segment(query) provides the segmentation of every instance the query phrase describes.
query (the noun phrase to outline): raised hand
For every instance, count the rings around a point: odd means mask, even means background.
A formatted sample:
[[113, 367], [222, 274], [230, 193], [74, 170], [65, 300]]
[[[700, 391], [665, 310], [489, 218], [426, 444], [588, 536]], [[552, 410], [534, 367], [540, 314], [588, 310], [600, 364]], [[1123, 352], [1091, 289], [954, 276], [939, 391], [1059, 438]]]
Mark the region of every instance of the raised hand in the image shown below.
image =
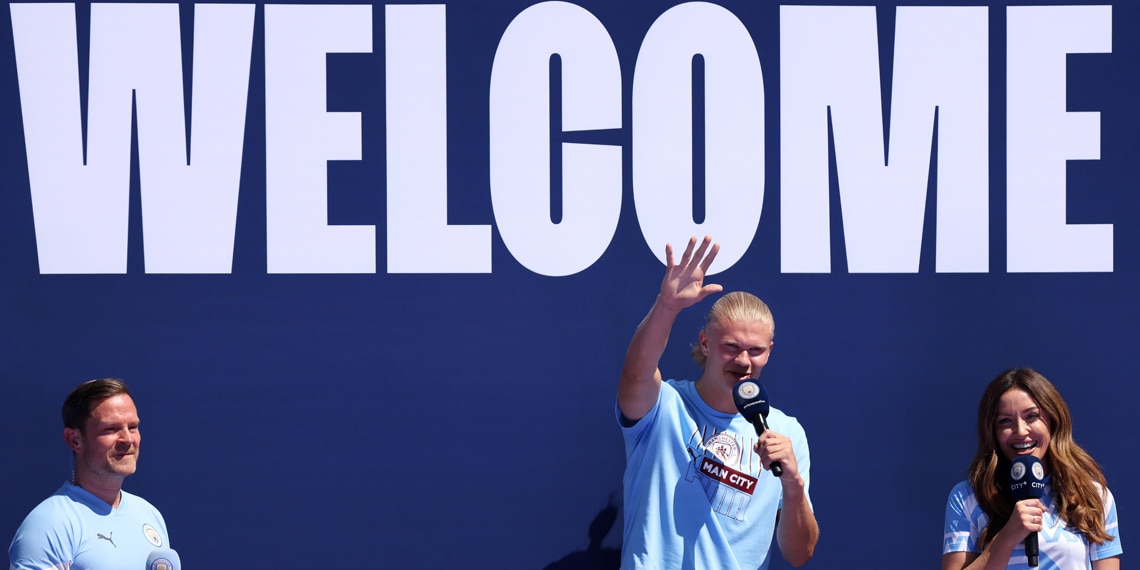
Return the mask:
[[628, 349], [619, 382], [618, 393], [618, 404], [624, 419], [636, 422], [652, 409], [658, 400], [662, 380], [658, 365], [663, 354], [675, 319], [680, 311], [709, 295], [723, 290], [719, 284], [704, 285], [703, 280], [719, 249], [719, 245], [713, 244], [710, 237], [705, 237], [698, 249], [696, 237], [690, 239], [687, 247], [679, 263], [675, 262], [671, 245], [666, 245], [667, 270], [657, 300], [635, 332]]
[[667, 270], [661, 286], [659, 302], [675, 311], [679, 311], [700, 301], [707, 296], [721, 291], [723, 287], [718, 284], [705, 285], [702, 281], [719, 251], [719, 244], [713, 243], [711, 237], [706, 236], [693, 253], [697, 243], [697, 237], [691, 237], [679, 263], [675, 263], [671, 244], [666, 245]]

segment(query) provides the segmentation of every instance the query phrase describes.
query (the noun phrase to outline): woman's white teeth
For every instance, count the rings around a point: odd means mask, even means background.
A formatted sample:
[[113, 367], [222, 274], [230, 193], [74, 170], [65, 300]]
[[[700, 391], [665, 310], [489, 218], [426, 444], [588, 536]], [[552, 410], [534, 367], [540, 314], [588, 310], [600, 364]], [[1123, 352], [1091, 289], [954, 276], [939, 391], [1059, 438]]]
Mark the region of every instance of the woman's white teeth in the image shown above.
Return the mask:
[[1028, 442], [1026, 443], [1014, 444], [1011, 446], [1015, 449], [1022, 450], [1030, 448], [1035, 446], [1035, 442]]

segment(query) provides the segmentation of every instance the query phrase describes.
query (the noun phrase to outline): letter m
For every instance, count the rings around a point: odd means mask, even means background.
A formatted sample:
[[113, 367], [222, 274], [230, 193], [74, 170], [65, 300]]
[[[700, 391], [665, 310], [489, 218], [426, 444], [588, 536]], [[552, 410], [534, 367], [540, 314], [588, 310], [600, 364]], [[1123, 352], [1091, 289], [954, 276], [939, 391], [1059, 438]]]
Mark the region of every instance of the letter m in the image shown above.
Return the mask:
[[[826, 273], [831, 271], [831, 188], [829, 150], [833, 150], [848, 268], [851, 273], [909, 273], [918, 272], [929, 179], [936, 164], [937, 208], [935, 269], [939, 272], [988, 272], [988, 28], [986, 7], [900, 7], [896, 11], [891, 94], [885, 98], [880, 83], [880, 46], [889, 47], [878, 39], [876, 7], [782, 6], [781, 13], [781, 266], [784, 273]], [[884, 132], [884, 107], [889, 107], [889, 137]], [[936, 161], [931, 159], [935, 141], [937, 145]]]

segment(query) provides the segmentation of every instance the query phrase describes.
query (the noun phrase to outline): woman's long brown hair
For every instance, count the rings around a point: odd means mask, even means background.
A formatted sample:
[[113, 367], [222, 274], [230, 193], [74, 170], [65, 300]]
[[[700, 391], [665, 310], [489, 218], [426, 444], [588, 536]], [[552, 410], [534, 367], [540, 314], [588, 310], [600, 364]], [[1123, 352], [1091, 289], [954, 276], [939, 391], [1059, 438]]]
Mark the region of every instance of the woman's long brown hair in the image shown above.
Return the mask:
[[969, 480], [980, 506], [990, 520], [979, 541], [979, 548], [984, 547], [1007, 522], [1012, 513], [1014, 502], [1005, 490], [1011, 463], [998, 448], [996, 426], [1000, 398], [1010, 389], [1019, 389], [1027, 393], [1035, 402], [1048, 423], [1050, 436], [1044, 462], [1049, 475], [1059, 514], [1066, 523], [1084, 535], [1089, 542], [1099, 544], [1111, 539], [1104, 526], [1104, 505], [1101, 490], [1107, 488], [1105, 477], [1096, 461], [1073, 440], [1071, 415], [1068, 407], [1058, 391], [1044, 376], [1032, 369], [1023, 368], [1004, 371], [993, 380], [984, 392], [979, 407], [977, 423], [978, 439], [977, 451], [969, 469]]

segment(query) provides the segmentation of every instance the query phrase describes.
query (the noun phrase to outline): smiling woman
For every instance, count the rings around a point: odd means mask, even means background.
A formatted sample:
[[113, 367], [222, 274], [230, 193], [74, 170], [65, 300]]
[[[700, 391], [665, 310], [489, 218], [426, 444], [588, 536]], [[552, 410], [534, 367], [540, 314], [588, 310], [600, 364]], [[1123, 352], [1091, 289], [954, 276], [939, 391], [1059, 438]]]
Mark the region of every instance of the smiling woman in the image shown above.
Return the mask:
[[1007, 459], [1012, 460], [1019, 455], [1034, 455], [1048, 467], [1046, 455], [1050, 440], [1050, 420], [1045, 417], [1032, 396], [1026, 390], [1014, 386], [1002, 393], [997, 403], [996, 441], [1000, 451]]
[[[978, 447], [969, 471], [969, 479], [958, 484], [951, 492], [946, 511], [942, 569], [956, 569], [989, 567], [1024, 568], [1035, 566], [1022, 542], [1040, 533], [1040, 560], [1044, 568], [1079, 569], [1109, 570], [1119, 568], [1120, 545], [1115, 502], [1097, 462], [1072, 439], [1072, 414], [1058, 391], [1043, 375], [1031, 369], [1010, 369], [996, 377], [983, 393], [977, 419]], [[1008, 492], [1010, 467], [1015, 459], [1031, 455], [1042, 462], [1046, 471], [1044, 496], [1017, 501]]]

